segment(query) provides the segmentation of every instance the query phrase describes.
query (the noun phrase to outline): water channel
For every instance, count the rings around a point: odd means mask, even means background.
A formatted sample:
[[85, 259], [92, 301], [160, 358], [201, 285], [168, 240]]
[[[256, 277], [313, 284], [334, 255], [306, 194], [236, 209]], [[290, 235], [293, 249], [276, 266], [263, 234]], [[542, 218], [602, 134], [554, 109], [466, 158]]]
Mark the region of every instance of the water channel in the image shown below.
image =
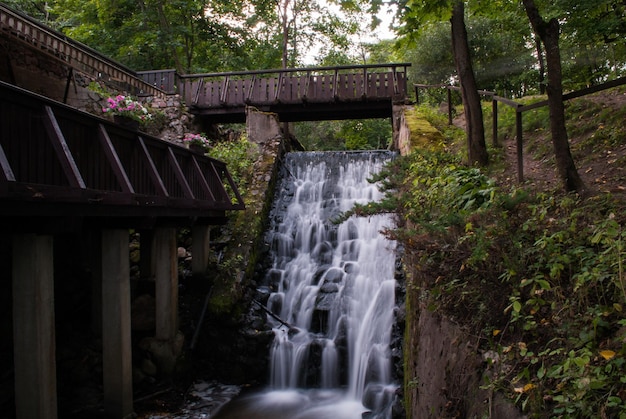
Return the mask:
[[284, 164], [284, 176], [277, 193], [266, 238], [271, 247], [271, 265], [261, 290], [267, 296], [265, 304], [275, 317], [269, 316], [275, 336], [270, 355], [271, 367], [270, 382], [266, 391], [237, 398], [219, 411], [216, 418], [277, 419], [332, 419], [391, 418], [397, 383], [393, 380], [390, 341], [394, 321], [395, 293], [395, 243], [386, 239], [380, 231], [391, 224], [390, 216], [353, 217], [340, 224], [333, 223], [339, 214], [353, 207], [355, 203], [365, 204], [382, 198], [378, 186], [367, 181], [394, 155], [388, 152], [306, 152], [287, 154]]

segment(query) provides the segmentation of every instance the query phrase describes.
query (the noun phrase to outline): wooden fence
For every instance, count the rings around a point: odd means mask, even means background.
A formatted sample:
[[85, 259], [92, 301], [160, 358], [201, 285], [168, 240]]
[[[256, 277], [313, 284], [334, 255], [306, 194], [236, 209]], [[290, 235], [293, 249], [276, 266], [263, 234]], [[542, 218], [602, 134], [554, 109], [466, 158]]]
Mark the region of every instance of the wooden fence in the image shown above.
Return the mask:
[[[527, 111], [549, 105], [547, 100], [545, 100], [528, 105], [524, 105], [513, 100], [499, 96], [494, 92], [482, 90], [478, 90], [479, 94], [486, 97], [490, 97], [492, 102], [492, 137], [493, 145], [497, 147], [498, 129], [498, 102], [502, 103], [515, 109], [516, 115], [516, 138], [517, 156], [518, 182], [522, 183], [524, 179], [523, 166], [523, 139], [522, 114]], [[565, 94], [562, 96], [564, 101], [580, 97], [626, 84], [626, 77], [622, 77], [608, 82], [587, 88]], [[419, 89], [445, 88], [447, 92], [448, 114], [448, 123], [452, 126], [453, 107], [452, 102], [451, 91], [460, 91], [460, 87], [451, 85], [441, 84], [430, 85], [424, 84], [414, 84], [416, 98], [416, 102], [419, 103]]]

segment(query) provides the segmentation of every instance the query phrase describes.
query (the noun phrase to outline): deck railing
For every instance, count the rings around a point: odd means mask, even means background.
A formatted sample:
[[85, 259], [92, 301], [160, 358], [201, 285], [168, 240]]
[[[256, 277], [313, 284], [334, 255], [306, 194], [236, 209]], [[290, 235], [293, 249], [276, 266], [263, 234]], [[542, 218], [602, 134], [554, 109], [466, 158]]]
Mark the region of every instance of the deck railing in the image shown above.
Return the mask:
[[0, 202], [0, 213], [5, 213], [20, 203], [61, 203], [86, 204], [87, 214], [150, 214], [151, 210], [176, 216], [203, 216], [204, 212], [243, 209], [244, 204], [224, 163], [172, 143], [152, 137], [144, 133], [125, 129], [108, 121], [0, 82]]
[[113, 81], [119, 84], [121, 88], [135, 95], [160, 95], [165, 92], [157, 86], [146, 82], [133, 71], [107, 57], [95, 50], [81, 43], [71, 39], [59, 32], [47, 27], [31, 17], [11, 9], [0, 3], [0, 33], [5, 33], [17, 41], [22, 42], [42, 52], [52, 56], [66, 63], [73, 68], [99, 78], [105, 78], [109, 81]]
[[407, 93], [406, 69], [410, 63], [361, 65], [264, 70], [184, 75], [179, 75], [179, 90], [189, 107], [216, 108], [241, 107], [247, 105], [258, 106], [269, 105], [278, 103], [285, 104], [322, 103], [337, 101], [390, 100], [395, 98], [404, 99]]

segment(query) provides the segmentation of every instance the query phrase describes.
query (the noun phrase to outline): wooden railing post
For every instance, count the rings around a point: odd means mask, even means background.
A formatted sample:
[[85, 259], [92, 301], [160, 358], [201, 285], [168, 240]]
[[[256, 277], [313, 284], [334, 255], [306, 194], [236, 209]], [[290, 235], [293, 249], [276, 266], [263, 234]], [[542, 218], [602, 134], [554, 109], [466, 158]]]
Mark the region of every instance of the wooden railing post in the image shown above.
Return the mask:
[[492, 136], [493, 146], [496, 147], [498, 146], [498, 107], [497, 100], [495, 100], [492, 96]]
[[524, 181], [523, 164], [523, 142], [522, 113], [519, 106], [516, 110], [516, 130], [517, 152], [518, 174], [518, 182], [521, 183]]
[[229, 84], [230, 86], [230, 77], [226, 76], [223, 83], [222, 87], [222, 91], [220, 93], [220, 102], [223, 104], [227, 103]]
[[368, 86], [369, 84], [367, 68], [364, 68], [363, 71], [364, 95], [366, 97], [368, 96], [369, 92]]
[[446, 86], [447, 92], [448, 112], [448, 124], [451, 125], [452, 125], [453, 121], [452, 114], [453, 107], [452, 106], [452, 100], [451, 89], [449, 85], [447, 88]]

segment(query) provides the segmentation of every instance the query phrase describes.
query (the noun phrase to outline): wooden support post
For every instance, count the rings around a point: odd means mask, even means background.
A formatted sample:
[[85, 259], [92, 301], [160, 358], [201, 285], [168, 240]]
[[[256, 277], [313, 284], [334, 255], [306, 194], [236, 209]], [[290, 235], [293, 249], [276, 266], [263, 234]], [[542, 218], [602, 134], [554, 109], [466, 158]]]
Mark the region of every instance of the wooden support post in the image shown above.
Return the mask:
[[87, 239], [89, 246], [89, 263], [92, 273], [91, 310], [92, 316], [91, 327], [95, 336], [102, 336], [102, 264], [102, 240], [101, 231], [95, 228], [92, 232], [91, 230]]
[[492, 143], [494, 147], [498, 147], [498, 102], [494, 99], [492, 99]]
[[522, 112], [517, 109], [516, 112], [516, 130], [517, 152], [518, 174], [518, 182], [521, 183], [524, 181], [523, 164], [523, 137], [522, 116]]
[[172, 228], [159, 227], [154, 230], [154, 238], [156, 249], [155, 295], [156, 299], [156, 338], [160, 340], [170, 340], [175, 338], [178, 328], [178, 272], [177, 259], [176, 230]]
[[206, 225], [194, 225], [192, 228], [192, 272], [194, 276], [200, 277], [205, 275], [208, 267], [208, 260], [210, 252], [210, 226]]
[[447, 92], [448, 110], [448, 125], [452, 125], [453, 123], [453, 115], [452, 117], [453, 109], [452, 100], [451, 89], [449, 88], [447, 88]]
[[67, 78], [65, 90], [64, 94], [63, 103], [67, 104], [69, 93], [70, 84], [74, 77], [74, 71], [73, 67], [69, 67], [69, 72]]
[[33, 234], [15, 235], [13, 241], [13, 327], [16, 419], [57, 419], [55, 335], [53, 260], [53, 236], [38, 236]]
[[152, 230], [146, 230], [139, 230], [140, 240], [140, 259], [139, 263], [140, 275], [142, 279], [148, 279], [155, 280], [156, 264], [154, 234]]
[[129, 232], [123, 229], [102, 231], [102, 291], [103, 323], [102, 327], [103, 357], [104, 410], [106, 419], [123, 419], [133, 417], [132, 368], [130, 290]]

